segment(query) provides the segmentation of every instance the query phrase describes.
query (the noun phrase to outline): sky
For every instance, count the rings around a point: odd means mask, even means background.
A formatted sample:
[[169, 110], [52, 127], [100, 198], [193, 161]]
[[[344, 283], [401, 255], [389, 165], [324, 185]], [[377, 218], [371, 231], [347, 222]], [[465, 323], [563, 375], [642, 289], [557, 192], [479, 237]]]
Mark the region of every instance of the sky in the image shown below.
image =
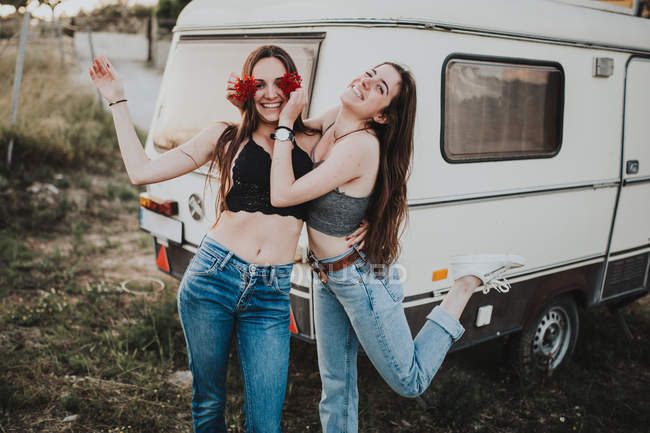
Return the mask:
[[[27, 9], [34, 17], [50, 21], [52, 17], [67, 16], [74, 16], [82, 10], [89, 11], [101, 5], [114, 2], [108, 0], [64, 0], [53, 10], [47, 5], [34, 1], [28, 4]], [[12, 5], [2, 4], [2, 0], [0, 0], [0, 17], [8, 16], [14, 13], [15, 9]], [[129, 0], [129, 5], [139, 4], [144, 5], [154, 5], [158, 3], [158, 0]]]

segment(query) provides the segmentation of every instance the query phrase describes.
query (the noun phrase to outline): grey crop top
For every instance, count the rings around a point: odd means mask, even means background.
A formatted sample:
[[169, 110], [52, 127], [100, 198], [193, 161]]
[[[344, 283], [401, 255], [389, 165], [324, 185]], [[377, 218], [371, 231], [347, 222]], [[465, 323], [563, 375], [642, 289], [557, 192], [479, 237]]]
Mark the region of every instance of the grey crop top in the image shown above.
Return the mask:
[[[339, 237], [343, 237], [355, 231], [359, 226], [365, 215], [371, 196], [361, 197], [355, 197], [347, 195], [337, 188], [311, 201], [307, 221], [308, 226], [318, 231], [328, 235]], [[313, 161], [316, 146], [314, 146], [311, 155]], [[324, 161], [314, 162], [314, 168], [319, 164]], [[331, 125], [323, 132], [323, 134], [333, 125]]]

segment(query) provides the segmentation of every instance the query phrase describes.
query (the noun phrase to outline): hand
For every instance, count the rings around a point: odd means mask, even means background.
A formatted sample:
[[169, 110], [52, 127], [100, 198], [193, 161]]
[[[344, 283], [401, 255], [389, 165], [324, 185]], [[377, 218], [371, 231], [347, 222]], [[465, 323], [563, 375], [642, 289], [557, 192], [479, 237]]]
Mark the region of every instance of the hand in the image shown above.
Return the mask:
[[289, 98], [282, 110], [279, 117], [279, 126], [286, 126], [292, 128], [295, 121], [301, 114], [308, 101], [306, 89], [302, 88], [298, 88], [290, 94]]
[[361, 223], [358, 229], [352, 233], [346, 236], [347, 244], [347, 248], [350, 248], [355, 245], [359, 243], [358, 248], [360, 250], [364, 248], [365, 242], [365, 238], [367, 234], [368, 230], [368, 222], [364, 219]]
[[233, 105], [238, 108], [239, 112], [242, 113], [245, 102], [246, 101], [242, 101], [237, 98], [237, 93], [234, 86], [236, 82], [239, 77], [235, 73], [231, 72], [227, 81], [226, 88], [226, 99]]
[[89, 69], [90, 77], [93, 83], [99, 90], [103, 97], [110, 103], [121, 99], [125, 99], [125, 94], [123, 85], [111, 63], [103, 56], [99, 58], [95, 57], [92, 65]]

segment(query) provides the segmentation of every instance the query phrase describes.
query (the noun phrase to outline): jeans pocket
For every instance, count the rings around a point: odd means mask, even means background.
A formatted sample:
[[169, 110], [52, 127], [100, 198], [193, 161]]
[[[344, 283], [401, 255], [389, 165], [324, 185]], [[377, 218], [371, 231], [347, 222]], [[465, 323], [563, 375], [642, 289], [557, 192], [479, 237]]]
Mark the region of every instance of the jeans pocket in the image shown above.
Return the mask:
[[403, 289], [400, 283], [395, 280], [391, 280], [388, 276], [383, 278], [377, 278], [388, 294], [394, 302], [402, 302], [403, 298]]
[[357, 263], [345, 267], [336, 271], [327, 272], [327, 281], [331, 281], [330, 282], [340, 286], [351, 286], [356, 285], [360, 282], [359, 280], [360, 274]]
[[219, 262], [219, 258], [207, 252], [202, 249], [199, 249], [191, 260], [186, 270], [187, 274], [192, 276], [211, 275], [216, 268]]
[[397, 303], [403, 301], [403, 289], [401, 283], [396, 279], [390, 277], [390, 268], [384, 267], [375, 267], [368, 265], [362, 269], [369, 282], [379, 286], [386, 292], [393, 301]]
[[276, 292], [280, 294], [284, 295], [288, 297], [290, 293], [291, 285], [291, 272], [286, 273], [276, 273], [273, 283], [273, 287]]

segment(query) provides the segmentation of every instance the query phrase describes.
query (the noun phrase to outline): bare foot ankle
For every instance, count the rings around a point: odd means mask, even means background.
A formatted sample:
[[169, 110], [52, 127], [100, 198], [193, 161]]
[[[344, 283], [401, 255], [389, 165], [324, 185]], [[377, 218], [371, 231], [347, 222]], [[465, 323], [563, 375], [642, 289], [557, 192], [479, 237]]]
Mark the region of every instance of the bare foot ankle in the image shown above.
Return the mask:
[[482, 281], [478, 278], [472, 275], [466, 275], [454, 281], [454, 285], [457, 285], [461, 289], [467, 291], [472, 291], [481, 285]]

